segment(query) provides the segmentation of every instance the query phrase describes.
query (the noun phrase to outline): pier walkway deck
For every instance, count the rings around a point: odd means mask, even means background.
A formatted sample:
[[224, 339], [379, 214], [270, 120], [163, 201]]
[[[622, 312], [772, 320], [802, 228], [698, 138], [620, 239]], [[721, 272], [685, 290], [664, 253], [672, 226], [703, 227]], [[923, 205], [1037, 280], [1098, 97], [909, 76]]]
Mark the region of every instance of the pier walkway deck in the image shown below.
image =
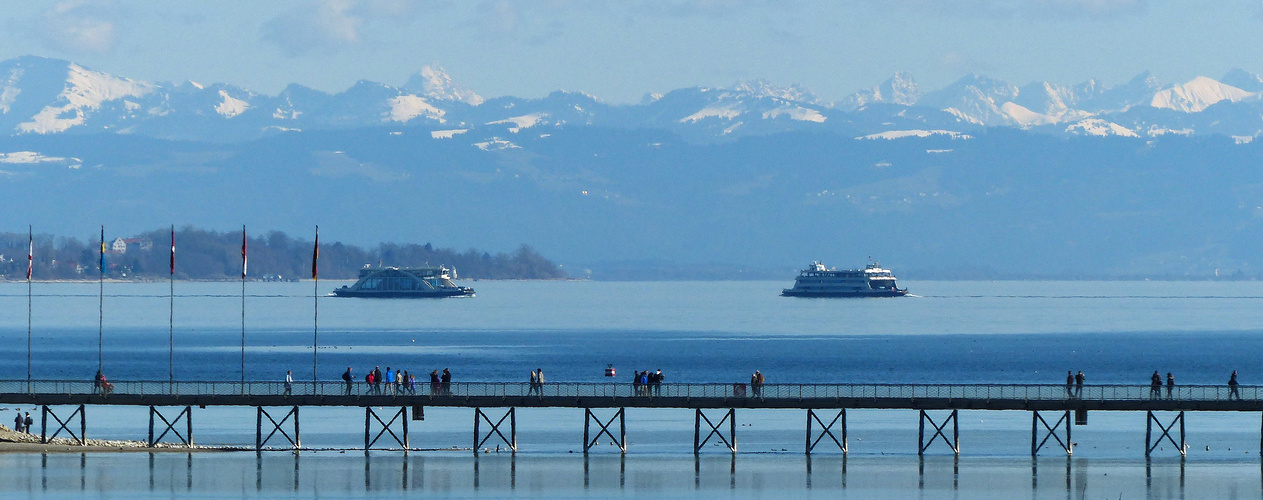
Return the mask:
[[738, 408], [988, 410], [1263, 411], [1263, 386], [1240, 386], [1237, 396], [1225, 385], [1179, 385], [1168, 395], [1165, 388], [1154, 396], [1149, 386], [1123, 385], [1085, 385], [1077, 395], [1064, 385], [981, 384], [767, 384], [758, 390], [745, 384], [665, 384], [635, 390], [629, 383], [547, 383], [534, 392], [529, 383], [503, 382], [452, 382], [446, 392], [418, 384], [413, 392], [394, 393], [385, 383], [378, 394], [361, 382], [353, 383], [349, 395], [345, 382], [294, 382], [290, 396], [285, 394], [283, 382], [119, 381], [108, 396], [101, 395], [90, 381], [0, 380], [0, 402], [46, 405], [245, 406], [340, 406], [537, 407], [603, 408], [636, 407], [706, 409]]

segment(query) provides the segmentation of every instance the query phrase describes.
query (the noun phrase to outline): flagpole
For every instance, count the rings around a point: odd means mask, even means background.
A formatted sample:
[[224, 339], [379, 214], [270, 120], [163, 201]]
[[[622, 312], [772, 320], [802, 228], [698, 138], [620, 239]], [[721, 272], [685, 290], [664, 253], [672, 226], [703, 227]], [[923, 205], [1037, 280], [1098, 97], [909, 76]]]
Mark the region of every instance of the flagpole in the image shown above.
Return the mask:
[[247, 253], [246, 226], [243, 224], [243, 233], [242, 254], [243, 268], [241, 278], [241, 375], [242, 393], [245, 394], [245, 280], [247, 272]]
[[169, 303], [170, 303], [169, 316], [169, 382], [171, 390], [174, 391], [174, 348], [173, 325], [174, 303], [173, 284], [175, 265], [175, 255], [174, 224], [171, 227], [171, 247], [170, 266], [169, 289]]
[[105, 272], [105, 253], [104, 230], [102, 224], [101, 229], [101, 238], [100, 261], [99, 266], [100, 270], [99, 277], [99, 323], [98, 346], [98, 371], [103, 371], [103, 279]]
[[312, 274], [314, 286], [313, 291], [313, 391], [313, 395], [316, 391], [318, 382], [317, 374], [318, 324], [318, 267], [319, 237], [318, 224], [315, 228], [316, 233], [313, 254]]
[[28, 270], [27, 274], [28, 290], [28, 340], [27, 344], [28, 350], [27, 369], [28, 393], [32, 392], [32, 314], [32, 296], [31, 289], [33, 262], [33, 226], [28, 226], [29, 245], [28, 246]]

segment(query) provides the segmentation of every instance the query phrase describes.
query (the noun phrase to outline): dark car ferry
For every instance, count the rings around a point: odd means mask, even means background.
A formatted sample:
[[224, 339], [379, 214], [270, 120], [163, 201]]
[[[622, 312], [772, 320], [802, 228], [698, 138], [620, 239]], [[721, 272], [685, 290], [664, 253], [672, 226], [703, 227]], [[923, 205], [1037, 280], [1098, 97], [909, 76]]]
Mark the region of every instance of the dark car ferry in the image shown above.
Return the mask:
[[427, 298], [450, 297], [471, 297], [475, 295], [474, 289], [457, 285], [451, 280], [456, 276], [454, 271], [440, 266], [410, 268], [388, 267], [366, 268], [360, 270], [359, 279], [355, 284], [334, 289], [332, 294], [341, 297], [383, 298]]

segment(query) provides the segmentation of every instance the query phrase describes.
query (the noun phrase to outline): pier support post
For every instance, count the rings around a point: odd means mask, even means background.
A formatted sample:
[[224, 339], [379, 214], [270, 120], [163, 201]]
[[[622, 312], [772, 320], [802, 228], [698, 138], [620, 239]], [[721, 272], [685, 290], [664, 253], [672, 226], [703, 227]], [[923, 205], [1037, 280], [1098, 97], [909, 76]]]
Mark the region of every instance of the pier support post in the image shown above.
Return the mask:
[[[583, 453], [586, 455], [592, 447], [597, 444], [603, 435], [609, 436], [620, 449], [624, 455], [627, 451], [625, 427], [625, 408], [619, 408], [616, 413], [604, 422], [595, 415], [590, 408], [585, 408], [584, 437]], [[614, 423], [615, 419], [618, 420], [620, 434], [616, 437], [608, 428]], [[591, 422], [595, 422], [600, 429], [591, 440], [589, 431]]]
[[[56, 437], [63, 429], [76, 441], [81, 445], [86, 445], [86, 417], [85, 406], [81, 404], [77, 408], [71, 415], [64, 420], [60, 418], [46, 405], [42, 405], [41, 418], [41, 443], [46, 444]], [[48, 433], [48, 416], [52, 416], [58, 427], [50, 436]], [[79, 432], [76, 434], [69, 426], [77, 416], [79, 420]]]
[[[389, 434], [404, 451], [405, 453], [409, 450], [408, 421], [407, 407], [405, 406], [400, 408], [388, 422], [383, 421], [373, 410], [372, 407], [365, 407], [365, 444], [364, 448], [366, 452], [385, 434]], [[371, 424], [374, 419], [382, 427], [370, 440]], [[394, 432], [394, 426], [396, 421], [400, 421], [402, 429], [401, 432], [402, 438]]]
[[[717, 436], [722, 443], [734, 454], [737, 452], [737, 443], [735, 435], [736, 425], [735, 408], [731, 408], [726, 411], [723, 418], [719, 419], [717, 423], [713, 423], [704, 413], [699, 407], [695, 412], [694, 454], [697, 455], [706, 444], [712, 436]], [[703, 421], [707, 424], [709, 431], [707, 435], [704, 439], [700, 439], [700, 428]], [[726, 420], [729, 425], [727, 436], [721, 429]]]
[[[942, 437], [944, 442], [949, 446], [956, 455], [960, 455], [959, 439], [958, 410], [952, 410], [949, 416], [940, 424], [936, 424], [933, 419], [929, 416], [925, 410], [920, 410], [919, 435], [919, 446], [918, 455], [923, 455], [926, 450], [938, 437]], [[934, 432], [928, 442], [924, 439], [925, 431], [925, 425], [928, 420]], [[944, 430], [949, 423], [952, 424], [953, 437], [949, 440], [944, 433]]]
[[[1184, 411], [1179, 411], [1176, 416], [1169, 425], [1165, 425], [1155, 416], [1153, 411], [1147, 411], [1146, 426], [1146, 439], [1145, 456], [1149, 457], [1154, 450], [1162, 443], [1164, 438], [1174, 446], [1176, 446], [1182, 456], [1186, 456], [1187, 450], [1185, 438]], [[1178, 422], [1179, 426], [1178, 431], [1180, 438], [1178, 444], [1170, 434]], [[1161, 432], [1156, 440], [1151, 439], [1153, 432], [1152, 430], [1155, 423]]]
[[[278, 431], [295, 450], [301, 448], [301, 443], [299, 423], [299, 406], [294, 406], [278, 421], [268, 413], [264, 407], [257, 407], [256, 432], [256, 451], [261, 451], [266, 444]], [[292, 416], [293, 420], [293, 437], [291, 438], [289, 434], [285, 432], [284, 425]], [[262, 435], [264, 426], [263, 421], [265, 418], [269, 421], [271, 430], [266, 436]]]
[[[157, 410], [155, 406], [149, 405], [149, 423], [148, 446], [152, 448], [164, 438], [169, 433], [173, 434], [184, 446], [193, 447], [192, 418], [191, 406], [186, 406], [174, 419], [170, 420], [166, 419], [161, 412]], [[155, 416], [165, 425], [165, 429], [155, 438]], [[186, 431], [183, 435], [175, 427], [182, 419], [186, 422]]]
[[[818, 443], [827, 435], [839, 448], [844, 455], [848, 452], [846, 409], [840, 409], [838, 413], [831, 422], [826, 425], [812, 409], [807, 409], [807, 416], [806, 439], [805, 453], [810, 455]], [[821, 431], [817, 437], [813, 440], [813, 419], [819, 427]], [[832, 431], [835, 424], [839, 424], [841, 439], [834, 435]]]
[[[498, 436], [509, 448], [514, 455], [517, 451], [516, 434], [516, 424], [515, 407], [508, 408], [507, 412], [498, 421], [494, 422], [486, 415], [480, 407], [475, 407], [474, 424], [474, 441], [473, 452], [477, 454], [482, 445], [494, 435]], [[499, 428], [504, 423], [507, 418], [509, 425], [510, 436], [506, 438]], [[480, 423], [485, 420], [487, 424], [491, 426], [490, 430], [484, 435], [480, 432]]]
[[[1045, 419], [1040, 415], [1039, 411], [1032, 411], [1032, 431], [1031, 452], [1032, 456], [1036, 456], [1039, 450], [1047, 443], [1050, 438], [1055, 440], [1066, 453], [1068, 455], [1073, 454], [1073, 448], [1071, 438], [1071, 411], [1067, 410], [1054, 425], [1049, 425]], [[1065, 430], [1065, 439], [1064, 442], [1058, 434], [1058, 428], [1064, 424]], [[1040, 428], [1041, 423], [1045, 433], [1042, 440], [1040, 440]]]

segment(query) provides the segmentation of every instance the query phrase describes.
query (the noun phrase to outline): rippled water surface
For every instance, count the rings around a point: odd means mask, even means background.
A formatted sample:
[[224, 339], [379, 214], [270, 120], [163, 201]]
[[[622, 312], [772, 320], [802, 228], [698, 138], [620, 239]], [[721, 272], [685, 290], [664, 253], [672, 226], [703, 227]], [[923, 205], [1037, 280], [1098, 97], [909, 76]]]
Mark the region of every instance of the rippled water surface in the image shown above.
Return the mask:
[[[1173, 372], [1181, 384], [1223, 384], [1233, 369], [1247, 386], [1263, 382], [1263, 284], [1247, 282], [907, 282], [915, 296], [892, 299], [792, 299], [777, 296], [787, 282], [472, 282], [479, 295], [473, 299], [391, 300], [320, 298], [316, 313], [313, 283], [246, 283], [244, 336], [246, 379], [278, 380], [290, 369], [298, 380], [311, 380], [314, 340], [321, 379], [335, 379], [350, 365], [358, 376], [375, 366], [401, 367], [420, 374], [448, 367], [458, 381], [525, 381], [530, 369], [543, 368], [551, 381], [602, 382], [605, 365], [614, 363], [621, 377], [636, 369], [662, 369], [671, 382], [739, 382], [760, 369], [770, 382], [1062, 383], [1066, 370], [1084, 370], [1090, 383], [1145, 384], [1153, 371]], [[738, 410], [738, 455], [710, 446], [696, 461], [691, 452], [694, 414], [689, 410], [627, 409], [628, 456], [604, 443], [586, 461], [581, 452], [583, 412], [577, 409], [518, 409], [519, 454], [471, 454], [473, 410], [432, 408], [409, 429], [414, 452], [347, 450], [363, 446], [363, 408], [303, 408], [303, 452], [180, 454], [0, 454], [0, 467], [18, 474], [0, 490], [45, 496], [181, 496], [190, 491], [211, 496], [365, 496], [405, 490], [452, 496], [799, 496], [1009, 498], [1261, 497], [1259, 413], [1187, 413], [1188, 458], [1166, 445], [1144, 460], [1145, 413], [1092, 412], [1088, 425], [1073, 428], [1074, 459], [1044, 448], [1037, 461], [1030, 458], [1031, 415], [1027, 412], [961, 411], [959, 460], [939, 441], [918, 459], [916, 411], [849, 410], [849, 453], [803, 454], [805, 411]], [[176, 283], [172, 331], [168, 283], [105, 283], [103, 301], [97, 284], [36, 283], [32, 288], [32, 377], [39, 379], [89, 379], [97, 366], [99, 344], [106, 374], [118, 380], [239, 380], [242, 375], [242, 303], [240, 283]], [[0, 378], [25, 379], [27, 368], [27, 291], [25, 283], [0, 284]], [[254, 445], [254, 408], [193, 408], [198, 444]], [[88, 407], [89, 437], [144, 440], [149, 409], [140, 407]], [[320, 282], [321, 293], [343, 283]]]

